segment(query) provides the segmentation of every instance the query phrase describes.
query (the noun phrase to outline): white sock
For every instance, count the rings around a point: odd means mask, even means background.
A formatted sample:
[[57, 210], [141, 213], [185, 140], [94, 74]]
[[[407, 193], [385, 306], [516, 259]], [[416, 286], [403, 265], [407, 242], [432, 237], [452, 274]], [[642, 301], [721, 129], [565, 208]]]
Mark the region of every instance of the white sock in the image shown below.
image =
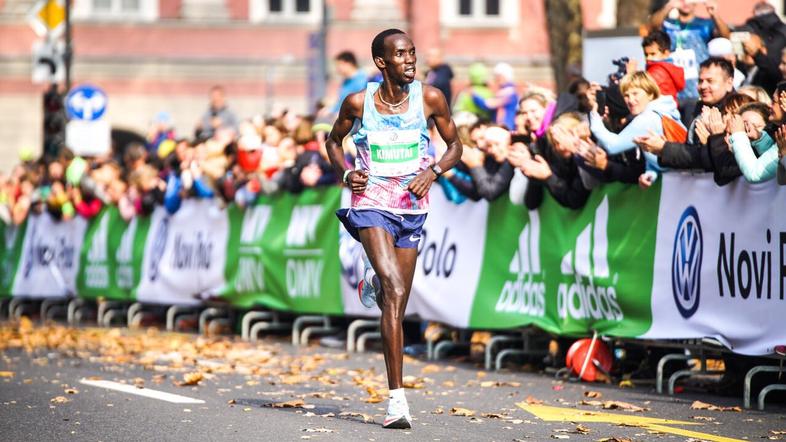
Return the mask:
[[405, 388], [399, 388], [397, 389], [393, 389], [389, 390], [389, 396], [390, 400], [401, 401], [406, 402], [405, 392]]

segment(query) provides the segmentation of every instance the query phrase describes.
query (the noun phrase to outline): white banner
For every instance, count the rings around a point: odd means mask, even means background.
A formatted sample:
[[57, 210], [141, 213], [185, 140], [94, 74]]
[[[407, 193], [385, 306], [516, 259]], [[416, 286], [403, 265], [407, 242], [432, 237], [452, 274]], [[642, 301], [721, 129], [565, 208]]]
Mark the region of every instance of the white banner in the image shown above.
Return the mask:
[[28, 219], [20, 262], [16, 275], [12, 292], [16, 296], [43, 298], [64, 296], [75, 293], [75, 281], [79, 263], [79, 256], [87, 224], [83, 218], [77, 217], [69, 222], [55, 222], [48, 213], [45, 212], [39, 215], [31, 215]]
[[668, 173], [664, 177], [659, 214], [652, 299], [652, 327], [643, 337], [667, 339], [714, 337], [738, 354], [772, 354], [774, 345], [786, 345], [786, 329], [783, 322], [786, 315], [786, 188], [775, 184], [774, 180], [759, 184], [750, 184], [741, 179], [727, 186], [718, 187], [709, 175], [695, 175]]
[[[476, 203], [470, 202], [458, 205], [447, 200], [440, 188], [435, 186], [430, 194], [431, 209], [424, 226], [412, 289], [406, 313], [410, 315], [416, 314], [425, 319], [437, 320], [459, 326], [467, 326], [474, 296], [458, 296], [458, 293], [474, 293], [480, 276], [486, 232], [486, 222], [489, 204], [484, 201]], [[355, 286], [363, 270], [361, 259], [362, 246], [349, 236], [341, 226], [340, 252], [343, 273], [342, 286], [345, 313], [349, 315], [370, 316], [380, 316], [377, 308], [367, 309], [360, 304]], [[342, 196], [342, 207], [346, 207], [349, 202], [347, 191]]]
[[169, 216], [163, 207], [157, 207], [153, 214], [145, 248], [141, 280], [137, 290], [137, 300], [141, 302], [164, 304], [187, 305], [198, 305], [203, 298], [217, 293], [225, 283], [224, 276], [229, 225], [226, 211], [219, 208], [218, 204], [212, 200], [195, 200], [184, 200], [181, 207], [174, 215]]

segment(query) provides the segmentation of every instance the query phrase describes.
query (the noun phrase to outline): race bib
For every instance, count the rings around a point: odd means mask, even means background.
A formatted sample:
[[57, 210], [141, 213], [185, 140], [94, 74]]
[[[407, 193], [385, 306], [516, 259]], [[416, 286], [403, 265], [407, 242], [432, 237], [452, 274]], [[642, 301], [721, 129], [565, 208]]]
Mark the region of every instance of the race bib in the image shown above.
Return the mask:
[[683, 68], [685, 80], [697, 79], [699, 75], [697, 59], [695, 51], [692, 49], [684, 49], [680, 48], [671, 53], [672, 60], [675, 65]]
[[377, 176], [404, 176], [418, 171], [420, 167], [420, 157], [419, 152], [420, 132], [417, 128], [412, 130], [386, 131], [368, 131], [368, 139], [370, 150], [370, 174]]

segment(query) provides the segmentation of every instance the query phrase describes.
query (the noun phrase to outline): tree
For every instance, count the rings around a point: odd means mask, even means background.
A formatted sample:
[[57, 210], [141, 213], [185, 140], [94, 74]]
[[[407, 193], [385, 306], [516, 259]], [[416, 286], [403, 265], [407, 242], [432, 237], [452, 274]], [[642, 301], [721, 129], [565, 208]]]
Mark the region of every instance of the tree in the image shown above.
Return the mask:
[[582, 35], [583, 25], [581, 5], [581, 0], [545, 0], [545, 5], [547, 20], [548, 34], [550, 43], [551, 63], [554, 73], [558, 91], [565, 91], [569, 82], [568, 73], [573, 69], [580, 69], [582, 62]]

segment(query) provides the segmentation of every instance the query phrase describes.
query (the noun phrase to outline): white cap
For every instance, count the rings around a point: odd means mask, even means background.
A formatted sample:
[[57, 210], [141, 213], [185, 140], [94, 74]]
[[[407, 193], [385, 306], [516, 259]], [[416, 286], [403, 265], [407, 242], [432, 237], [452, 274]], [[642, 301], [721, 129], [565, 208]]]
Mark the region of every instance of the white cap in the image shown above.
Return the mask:
[[726, 38], [716, 38], [708, 42], [707, 46], [709, 55], [713, 57], [722, 57], [734, 54], [732, 42]]
[[493, 70], [494, 74], [501, 76], [508, 81], [513, 81], [514, 77], [513, 68], [510, 64], [503, 62], [499, 62], [501, 63], [497, 63]]

